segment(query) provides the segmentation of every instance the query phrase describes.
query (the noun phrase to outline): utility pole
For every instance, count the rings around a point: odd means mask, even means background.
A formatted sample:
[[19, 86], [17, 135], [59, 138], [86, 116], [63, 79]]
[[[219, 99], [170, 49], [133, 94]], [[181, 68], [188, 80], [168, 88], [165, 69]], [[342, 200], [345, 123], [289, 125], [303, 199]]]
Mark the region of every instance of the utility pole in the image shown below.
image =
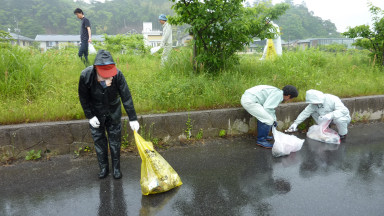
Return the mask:
[[19, 39], [20, 29], [18, 27], [18, 22], [15, 17], [14, 15], [14, 21], [16, 24], [16, 28], [14, 28], [14, 30], [17, 34], [17, 44], [20, 45]]

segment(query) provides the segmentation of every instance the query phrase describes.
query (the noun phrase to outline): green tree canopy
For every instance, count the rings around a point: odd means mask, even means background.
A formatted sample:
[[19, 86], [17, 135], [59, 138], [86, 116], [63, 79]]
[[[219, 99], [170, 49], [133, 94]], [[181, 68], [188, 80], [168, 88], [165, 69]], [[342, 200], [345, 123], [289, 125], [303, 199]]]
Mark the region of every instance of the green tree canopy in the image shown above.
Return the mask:
[[355, 45], [366, 49], [370, 50], [375, 61], [377, 60], [381, 66], [384, 66], [384, 10], [369, 3], [370, 9], [369, 9], [372, 15], [373, 19], [372, 18], [373, 24], [372, 28], [368, 25], [363, 25], [357, 26], [353, 28], [349, 28], [348, 31], [343, 33], [343, 35], [349, 38], [356, 38], [356, 42]]
[[194, 51], [195, 69], [203, 67], [207, 71], [217, 71], [225, 67], [232, 60], [236, 60], [234, 55], [236, 51], [242, 50], [244, 46], [252, 42], [254, 37], [258, 37], [262, 39], [268, 35], [267, 31], [272, 26], [265, 21], [271, 19], [276, 19], [288, 9], [288, 5], [283, 3], [272, 6], [270, 3], [261, 3], [252, 7], [243, 7], [244, 0], [207, 0], [203, 1], [197, 0], [171, 0], [176, 3], [173, 6], [176, 15], [170, 18], [170, 23], [178, 25], [182, 25], [186, 24], [190, 25], [189, 32], [193, 33], [194, 41]]

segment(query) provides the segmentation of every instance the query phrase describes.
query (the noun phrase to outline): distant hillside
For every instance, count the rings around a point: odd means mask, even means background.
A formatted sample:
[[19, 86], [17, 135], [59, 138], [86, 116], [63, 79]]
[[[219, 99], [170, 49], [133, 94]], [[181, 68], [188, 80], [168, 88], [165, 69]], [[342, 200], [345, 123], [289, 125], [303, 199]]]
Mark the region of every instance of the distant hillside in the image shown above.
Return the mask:
[[[114, 34], [130, 32], [142, 32], [142, 21], [151, 21], [154, 25], [153, 29], [160, 29], [158, 22], [158, 15], [162, 13], [167, 14], [173, 13], [171, 7], [172, 3], [168, 0], [118, 0], [108, 1], [102, 3], [92, 0], [90, 5], [82, 1], [64, 0], [0, 0], [0, 29], [7, 31], [9, 27], [13, 33], [17, 26], [20, 30], [20, 34], [31, 38], [35, 38], [36, 34], [78, 34], [80, 22], [73, 13], [74, 9], [78, 7], [83, 9], [86, 17], [90, 19], [92, 27], [93, 34]], [[285, 2], [290, 4], [291, 8], [276, 22], [282, 28], [282, 39], [289, 40], [319, 37], [340, 37], [340, 35], [336, 30], [336, 26], [331, 21], [322, 19], [313, 15], [304, 4], [294, 5], [292, 0], [285, 0]], [[256, 0], [256, 2], [266, 0]]]
[[82, 8], [86, 17], [90, 19], [92, 27], [93, 34], [116, 34], [136, 31], [141, 33], [143, 21], [150, 21], [154, 22], [154, 28], [160, 28], [160, 26], [156, 26], [159, 14], [163, 13], [166, 14], [172, 13], [171, 4], [170, 0], [119, 0], [107, 1], [103, 3], [92, 1], [88, 4], [81, 1], [73, 2], [73, 0], [0, 0], [0, 29], [7, 31], [9, 27], [13, 33], [16, 28], [20, 29], [20, 34], [31, 38], [35, 38], [36, 34], [79, 34], [79, 21], [73, 13], [74, 9], [78, 7]]
[[282, 35], [282, 39], [287, 41], [290, 40], [290, 41], [298, 39], [313, 38], [333, 38], [342, 37], [338, 31], [334, 23], [329, 20], [322, 20], [320, 17], [314, 16], [313, 12], [308, 10], [308, 9], [304, 3], [298, 5], [294, 5], [292, 0], [285, 0], [285, 2], [291, 4], [290, 9], [287, 10], [285, 14], [280, 17], [276, 22], [281, 28]]

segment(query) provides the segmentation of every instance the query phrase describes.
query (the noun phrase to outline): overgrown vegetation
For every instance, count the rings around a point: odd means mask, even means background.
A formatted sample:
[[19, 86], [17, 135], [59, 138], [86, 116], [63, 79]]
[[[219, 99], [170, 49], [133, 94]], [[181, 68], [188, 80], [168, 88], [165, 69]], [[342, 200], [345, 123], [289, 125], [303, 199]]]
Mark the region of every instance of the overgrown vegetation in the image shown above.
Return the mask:
[[143, 54], [148, 53], [149, 49], [145, 46], [144, 42], [144, 38], [143, 35], [139, 34], [125, 35], [117, 34], [119, 35], [113, 36], [104, 35], [105, 41], [104, 40], [105, 47], [108, 51], [117, 53], [130, 54]]
[[[191, 48], [180, 48], [172, 53], [169, 63], [164, 67], [160, 68], [160, 55], [141, 54], [143, 55], [113, 53], [113, 55], [118, 67], [125, 75], [132, 94], [136, 110], [139, 114], [221, 108], [228, 107], [239, 107], [241, 96], [245, 90], [255, 85], [266, 84], [281, 88], [287, 84], [296, 85], [300, 93], [296, 101], [301, 101], [305, 99], [305, 91], [309, 89], [316, 89], [343, 97], [383, 94], [384, 72], [379, 67], [375, 67], [366, 50], [349, 50], [345, 52], [326, 52], [315, 49], [293, 52], [286, 52], [282, 57], [272, 61], [259, 61], [260, 54], [239, 55], [240, 63], [229, 69], [215, 75], [193, 73], [191, 60], [192, 52]], [[77, 90], [79, 77], [84, 65], [78, 57], [76, 48], [69, 48], [61, 50], [51, 50], [42, 54], [36, 50], [2, 45], [0, 49], [0, 114], [0, 124], [10, 124], [31, 122], [82, 119], [84, 115], [79, 102]], [[90, 62], [94, 61], [94, 56], [90, 56]]]

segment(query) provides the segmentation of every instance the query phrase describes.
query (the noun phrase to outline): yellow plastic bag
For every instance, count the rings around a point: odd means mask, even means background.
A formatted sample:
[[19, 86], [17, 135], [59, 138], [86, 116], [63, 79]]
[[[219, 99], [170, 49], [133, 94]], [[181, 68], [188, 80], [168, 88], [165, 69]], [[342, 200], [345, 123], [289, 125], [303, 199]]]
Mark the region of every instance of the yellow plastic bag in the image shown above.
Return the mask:
[[144, 140], [135, 130], [134, 134], [136, 143], [140, 156], [142, 160], [141, 169], [141, 178], [140, 182], [143, 196], [144, 195], [160, 193], [170, 190], [183, 184], [179, 176], [175, 171], [161, 155], [153, 148], [153, 143]]
[[276, 50], [274, 46], [274, 44], [272, 39], [268, 39], [267, 42], [267, 50], [266, 59], [274, 59], [277, 55]]

